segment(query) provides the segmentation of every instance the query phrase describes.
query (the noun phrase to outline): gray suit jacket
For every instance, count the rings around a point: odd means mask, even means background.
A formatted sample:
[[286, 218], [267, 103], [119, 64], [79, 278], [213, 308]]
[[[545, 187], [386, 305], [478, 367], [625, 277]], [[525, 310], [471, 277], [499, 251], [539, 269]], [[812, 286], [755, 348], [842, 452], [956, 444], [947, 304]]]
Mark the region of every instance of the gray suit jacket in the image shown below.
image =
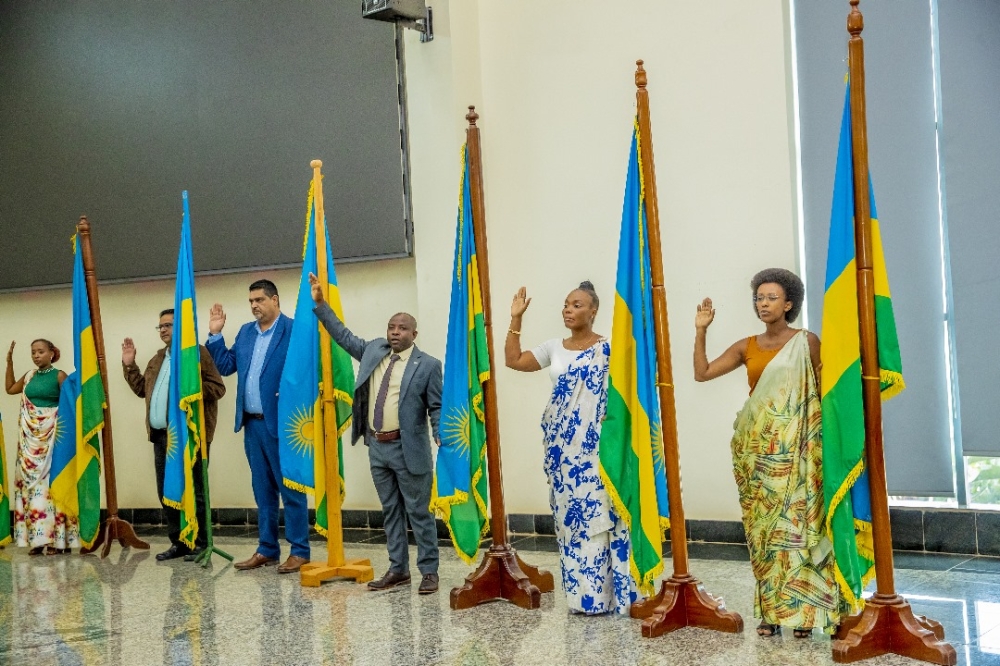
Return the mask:
[[[427, 474], [434, 468], [427, 423], [429, 418], [435, 441], [439, 439], [439, 423], [442, 389], [442, 366], [439, 360], [421, 351], [415, 345], [401, 381], [398, 411], [402, 449], [407, 468], [411, 474]], [[368, 429], [369, 379], [381, 361], [392, 352], [386, 337], [367, 341], [353, 334], [339, 319], [327, 304], [323, 303], [314, 309], [315, 314], [336, 343], [360, 363], [356, 380], [353, 404], [353, 443], [364, 437]]]

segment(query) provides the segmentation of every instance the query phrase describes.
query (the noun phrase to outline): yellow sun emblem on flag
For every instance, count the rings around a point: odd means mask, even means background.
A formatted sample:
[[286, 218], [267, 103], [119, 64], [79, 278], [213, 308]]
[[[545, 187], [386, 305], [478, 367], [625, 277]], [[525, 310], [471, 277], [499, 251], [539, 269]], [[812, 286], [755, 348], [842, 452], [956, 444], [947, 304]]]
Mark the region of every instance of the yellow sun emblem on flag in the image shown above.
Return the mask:
[[167, 441], [166, 458], [169, 460], [175, 457], [179, 449], [177, 431], [175, 425], [170, 425], [167, 430]]
[[455, 447], [460, 454], [468, 455], [471, 443], [470, 418], [470, 413], [468, 409], [463, 407], [454, 407], [442, 418], [442, 438], [447, 445]]
[[306, 457], [311, 457], [316, 444], [313, 409], [308, 409], [304, 407], [300, 407], [290, 416], [286, 430], [289, 440], [296, 453]]
[[654, 468], [659, 469], [665, 469], [665, 458], [662, 434], [662, 428], [660, 423], [654, 423], [651, 429]]

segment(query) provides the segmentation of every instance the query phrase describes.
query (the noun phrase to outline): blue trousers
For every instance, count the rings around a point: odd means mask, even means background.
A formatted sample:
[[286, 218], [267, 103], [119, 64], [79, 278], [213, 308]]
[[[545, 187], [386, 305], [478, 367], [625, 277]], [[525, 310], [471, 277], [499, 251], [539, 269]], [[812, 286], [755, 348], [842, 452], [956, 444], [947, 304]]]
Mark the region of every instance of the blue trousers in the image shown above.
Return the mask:
[[280, 549], [278, 541], [279, 523], [279, 495], [284, 506], [285, 537], [291, 546], [291, 555], [310, 559], [308, 512], [307, 498], [303, 492], [284, 486], [279, 457], [278, 439], [269, 436], [264, 419], [252, 419], [244, 422], [244, 442], [246, 454], [251, 471], [253, 492], [258, 509], [259, 544], [257, 552], [268, 558], [280, 558]]

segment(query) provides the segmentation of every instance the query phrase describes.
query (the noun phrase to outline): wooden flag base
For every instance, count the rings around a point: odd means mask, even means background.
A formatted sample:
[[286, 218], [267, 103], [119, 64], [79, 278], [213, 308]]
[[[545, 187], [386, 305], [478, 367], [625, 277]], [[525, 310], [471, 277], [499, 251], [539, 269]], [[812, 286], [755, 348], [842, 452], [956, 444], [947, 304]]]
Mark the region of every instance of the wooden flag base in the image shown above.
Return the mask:
[[957, 662], [956, 650], [944, 640], [944, 630], [940, 623], [922, 616], [915, 616], [908, 602], [899, 595], [884, 595], [877, 594], [867, 600], [862, 613], [844, 619], [832, 642], [833, 660], [838, 663], [848, 663], [891, 653], [935, 664], [954, 666]]
[[463, 587], [453, 588], [450, 595], [450, 605], [453, 610], [467, 609], [486, 602], [503, 599], [526, 609], [536, 609], [540, 607], [541, 594], [554, 591], [554, 580], [551, 573], [523, 562], [518, 556], [515, 549], [507, 544], [494, 544], [484, 555], [483, 560], [478, 569], [467, 577]]
[[642, 635], [647, 638], [653, 638], [684, 627], [690, 626], [730, 633], [740, 633], [743, 629], [743, 619], [738, 613], [727, 611], [723, 601], [706, 592], [699, 581], [688, 574], [675, 575], [663, 582], [659, 593], [654, 597], [640, 601], [632, 605], [630, 612], [631, 618], [642, 619]]
[[131, 524], [115, 515], [111, 515], [101, 524], [94, 544], [89, 548], [81, 548], [80, 554], [84, 555], [94, 553], [101, 547], [100, 559], [107, 558], [113, 542], [117, 539], [123, 548], [128, 547], [140, 549], [149, 549], [150, 545], [137, 537]]
[[300, 568], [300, 581], [302, 586], [309, 587], [320, 587], [322, 582], [334, 578], [348, 578], [353, 579], [358, 583], [364, 583], [374, 579], [374, 571], [368, 559], [346, 560], [341, 566], [335, 566], [325, 562], [311, 562], [304, 565]]

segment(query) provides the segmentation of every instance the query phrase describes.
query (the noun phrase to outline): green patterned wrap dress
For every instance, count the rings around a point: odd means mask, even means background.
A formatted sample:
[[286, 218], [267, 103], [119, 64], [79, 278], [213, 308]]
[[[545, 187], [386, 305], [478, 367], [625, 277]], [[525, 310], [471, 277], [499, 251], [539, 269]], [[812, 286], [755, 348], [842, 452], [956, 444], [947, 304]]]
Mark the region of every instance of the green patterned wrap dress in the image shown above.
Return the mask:
[[734, 474], [738, 490], [753, 572], [757, 581], [754, 615], [765, 623], [793, 628], [818, 628], [831, 634], [840, 620], [838, 588], [834, 578], [832, 548], [823, 531], [824, 503], [822, 468], [821, 404], [809, 350], [807, 331], [797, 332], [767, 365], [736, 420], [731, 444]]

